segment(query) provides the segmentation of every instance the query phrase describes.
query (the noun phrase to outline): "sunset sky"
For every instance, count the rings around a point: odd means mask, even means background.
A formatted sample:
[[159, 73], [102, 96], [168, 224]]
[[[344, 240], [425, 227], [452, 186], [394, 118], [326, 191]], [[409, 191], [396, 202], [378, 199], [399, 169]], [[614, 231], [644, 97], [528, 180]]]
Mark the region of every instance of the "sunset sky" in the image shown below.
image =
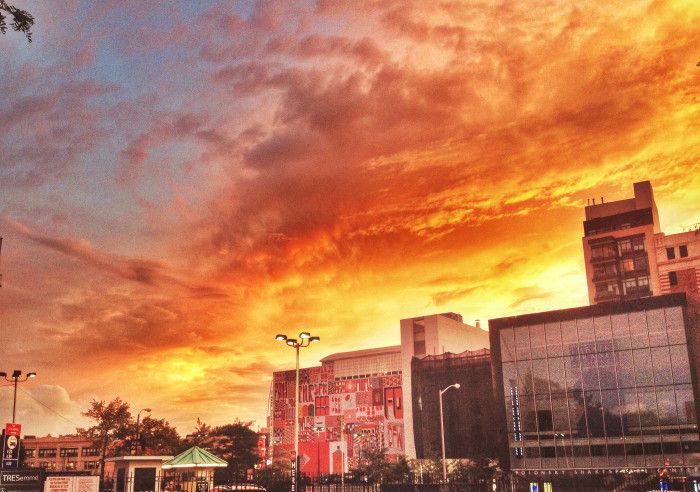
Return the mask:
[[[664, 230], [672, 234], [700, 220], [700, 1], [674, 0], [612, 2], [536, 0], [477, 1], [309, 0], [154, 2], [8, 0], [36, 17], [32, 44], [15, 31], [0, 36], [0, 235], [4, 237], [0, 265], [0, 370], [37, 371], [37, 379], [19, 386], [18, 419], [27, 434], [66, 433], [87, 422], [80, 415], [92, 399], [121, 398], [175, 424], [182, 435], [192, 430], [197, 417], [212, 425], [248, 418], [264, 426], [271, 371], [293, 367], [293, 351], [274, 341], [274, 334], [311, 330], [322, 342], [301, 352], [307, 366], [334, 352], [399, 343], [399, 319], [453, 310], [467, 321], [583, 305], [587, 299], [581, 244], [583, 209], [589, 197], [629, 198], [634, 181], [651, 180]], [[11, 387], [0, 388], [0, 418], [11, 421]]]

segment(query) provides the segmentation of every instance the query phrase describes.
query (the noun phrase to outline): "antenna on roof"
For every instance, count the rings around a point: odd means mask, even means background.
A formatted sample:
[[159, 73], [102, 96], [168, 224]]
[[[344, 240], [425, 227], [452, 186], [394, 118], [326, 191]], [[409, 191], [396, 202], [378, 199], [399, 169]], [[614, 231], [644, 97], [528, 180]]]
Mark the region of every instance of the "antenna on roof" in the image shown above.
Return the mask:
[[604, 197], [601, 197], [601, 204], [605, 203], [604, 202]]

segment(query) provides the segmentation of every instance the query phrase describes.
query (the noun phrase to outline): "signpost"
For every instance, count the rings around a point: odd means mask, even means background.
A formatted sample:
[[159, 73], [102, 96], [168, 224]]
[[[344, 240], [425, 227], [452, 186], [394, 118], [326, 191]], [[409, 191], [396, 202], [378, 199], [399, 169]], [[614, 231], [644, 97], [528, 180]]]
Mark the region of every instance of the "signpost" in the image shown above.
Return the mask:
[[21, 424], [11, 423], [7, 423], [3, 435], [3, 450], [2, 467], [3, 469], [12, 468], [17, 468], [19, 463], [20, 440], [21, 430]]

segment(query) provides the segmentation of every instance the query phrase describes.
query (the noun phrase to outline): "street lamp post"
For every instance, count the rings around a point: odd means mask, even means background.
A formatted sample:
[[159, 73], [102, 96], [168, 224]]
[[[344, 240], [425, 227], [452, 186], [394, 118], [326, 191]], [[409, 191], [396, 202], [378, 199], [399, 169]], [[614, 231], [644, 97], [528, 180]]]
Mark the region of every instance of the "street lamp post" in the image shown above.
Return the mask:
[[139, 411], [137, 415], [136, 428], [136, 435], [135, 450], [134, 450], [136, 455], [138, 455], [139, 450], [140, 438], [140, 416], [141, 412], [151, 412], [151, 408], [144, 408]]
[[16, 412], [16, 408], [17, 386], [19, 382], [24, 382], [31, 378], [36, 377], [36, 372], [28, 372], [22, 380], [21, 376], [22, 372], [19, 370], [15, 369], [12, 374], [9, 378], [6, 372], [0, 372], [0, 377], [4, 377], [6, 381], [14, 383], [13, 409], [12, 418], [12, 423], [15, 423]]
[[300, 332], [299, 339], [289, 338], [283, 334], [279, 334], [274, 338], [278, 341], [284, 341], [286, 345], [295, 349], [295, 407], [294, 430], [294, 458], [295, 470], [292, 479], [292, 492], [297, 492], [297, 479], [299, 472], [299, 441], [298, 437], [299, 427], [299, 395], [300, 391], [299, 384], [299, 352], [300, 348], [308, 347], [313, 342], [320, 341], [320, 337], [316, 336], [311, 336], [310, 332]]
[[443, 394], [452, 388], [459, 389], [461, 384], [457, 383], [449, 386], [444, 389], [439, 391], [439, 398], [440, 420], [441, 438], [442, 456], [443, 478], [443, 483], [447, 483], [447, 472], [446, 461], [445, 446], [444, 427], [443, 404], [443, 399], [442, 401]]

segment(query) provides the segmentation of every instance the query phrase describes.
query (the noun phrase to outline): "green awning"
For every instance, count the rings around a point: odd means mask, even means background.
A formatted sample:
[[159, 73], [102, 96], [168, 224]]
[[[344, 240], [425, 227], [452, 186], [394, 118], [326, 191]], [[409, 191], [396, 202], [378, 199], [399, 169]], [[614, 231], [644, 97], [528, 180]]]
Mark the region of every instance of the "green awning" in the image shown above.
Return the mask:
[[171, 468], [195, 468], [218, 467], [227, 467], [227, 462], [216, 456], [208, 451], [196, 446], [194, 446], [171, 459], [163, 463], [162, 468], [166, 469]]

